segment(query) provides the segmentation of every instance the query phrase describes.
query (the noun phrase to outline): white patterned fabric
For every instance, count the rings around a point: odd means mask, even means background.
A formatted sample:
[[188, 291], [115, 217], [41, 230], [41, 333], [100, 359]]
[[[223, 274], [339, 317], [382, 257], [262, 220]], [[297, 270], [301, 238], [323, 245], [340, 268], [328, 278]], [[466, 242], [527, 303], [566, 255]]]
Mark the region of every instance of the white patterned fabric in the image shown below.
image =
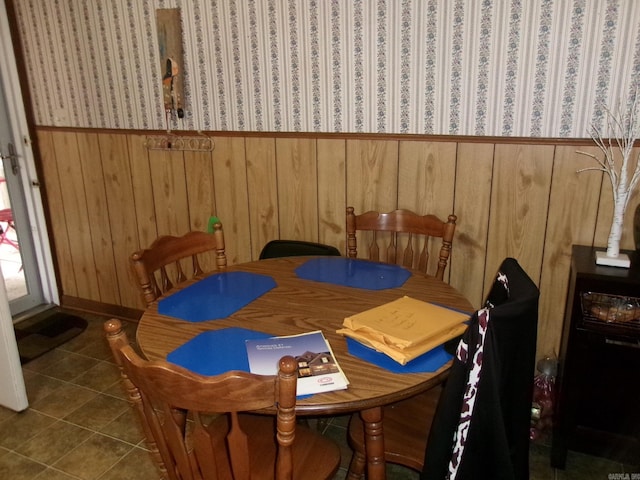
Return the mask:
[[[472, 364], [467, 382], [467, 388], [463, 398], [462, 407], [459, 424], [454, 437], [454, 445], [449, 466], [447, 480], [455, 480], [457, 475], [459, 466], [463, 455], [468, 432], [471, 422], [474, 410], [478, 384], [481, 377], [485, 338], [490, 315], [489, 313], [490, 309], [486, 308], [478, 311], [478, 339], [477, 344], [474, 349]], [[469, 351], [469, 346], [461, 340], [456, 353], [457, 357], [462, 363], [467, 363]]]
[[[473, 414], [477, 396], [478, 386], [482, 372], [485, 340], [490, 319], [490, 311], [494, 306], [488, 299], [487, 306], [477, 312], [478, 320], [478, 332], [476, 344], [472, 350], [464, 339], [460, 340], [456, 353], [457, 359], [464, 364], [469, 364], [469, 354], [473, 351], [473, 356], [468, 374], [467, 385], [463, 398], [459, 423], [454, 436], [454, 445], [448, 470], [447, 480], [455, 480], [463, 455], [467, 437]], [[504, 289], [504, 293], [508, 298], [509, 292], [509, 285], [507, 276], [499, 270], [496, 276], [496, 288]]]

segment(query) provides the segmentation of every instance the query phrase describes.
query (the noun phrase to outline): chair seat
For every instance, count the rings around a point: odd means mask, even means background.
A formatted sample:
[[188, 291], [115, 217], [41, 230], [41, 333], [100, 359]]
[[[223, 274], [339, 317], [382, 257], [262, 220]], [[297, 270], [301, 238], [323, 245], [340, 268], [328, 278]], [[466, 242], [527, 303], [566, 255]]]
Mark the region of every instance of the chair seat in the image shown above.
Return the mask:
[[[442, 391], [442, 386], [437, 386], [432, 389], [403, 401], [384, 407], [383, 412], [383, 424], [385, 451], [385, 460], [391, 463], [405, 465], [417, 471], [421, 470], [423, 466], [424, 456], [428, 435], [438, 401]], [[356, 453], [364, 454], [364, 426], [359, 414], [353, 414], [350, 420], [348, 431], [349, 443]], [[354, 459], [358, 458], [364, 460], [358, 454]], [[349, 470], [362, 471], [359, 468]]]
[[[340, 463], [340, 450], [336, 443], [298, 422], [296, 428], [292, 454], [293, 460], [293, 479], [326, 480], [333, 477]], [[239, 418], [244, 431], [251, 432], [249, 439], [250, 450], [261, 454], [253, 456], [251, 470], [253, 480], [269, 480], [274, 479], [274, 468], [277, 445], [273, 435], [275, 420], [273, 416], [245, 414]], [[323, 452], [320, 457], [317, 452]]]

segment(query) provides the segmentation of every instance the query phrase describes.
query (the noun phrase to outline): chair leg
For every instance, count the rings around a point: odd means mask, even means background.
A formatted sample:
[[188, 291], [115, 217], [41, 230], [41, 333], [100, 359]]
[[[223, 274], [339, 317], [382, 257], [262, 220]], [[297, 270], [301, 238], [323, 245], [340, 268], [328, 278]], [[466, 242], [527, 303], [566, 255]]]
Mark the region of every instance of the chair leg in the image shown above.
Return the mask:
[[349, 480], [360, 480], [363, 476], [366, 464], [366, 457], [360, 452], [354, 451], [349, 467], [346, 479]]

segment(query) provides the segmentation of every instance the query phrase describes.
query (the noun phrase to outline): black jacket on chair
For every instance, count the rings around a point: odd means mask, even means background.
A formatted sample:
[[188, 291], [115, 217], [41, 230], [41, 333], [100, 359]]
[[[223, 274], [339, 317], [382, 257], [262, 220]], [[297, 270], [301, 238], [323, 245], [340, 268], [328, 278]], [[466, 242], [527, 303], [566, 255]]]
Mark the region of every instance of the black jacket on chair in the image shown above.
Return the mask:
[[468, 328], [459, 344], [451, 371], [439, 402], [429, 436], [421, 479], [428, 480], [450, 479], [465, 480], [525, 480], [529, 478], [529, 434], [536, 348], [539, 290], [514, 258], [507, 258], [502, 263], [484, 308], [473, 314]]

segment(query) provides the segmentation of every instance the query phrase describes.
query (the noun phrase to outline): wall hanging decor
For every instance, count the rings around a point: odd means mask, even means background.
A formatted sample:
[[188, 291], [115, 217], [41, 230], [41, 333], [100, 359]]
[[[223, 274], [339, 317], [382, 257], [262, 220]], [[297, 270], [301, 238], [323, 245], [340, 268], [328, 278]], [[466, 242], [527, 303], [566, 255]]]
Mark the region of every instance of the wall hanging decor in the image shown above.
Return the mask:
[[183, 103], [184, 99], [184, 70], [182, 35], [182, 31], [180, 15], [180, 8], [158, 9], [156, 13], [157, 27], [161, 66], [163, 99], [167, 125], [169, 131], [171, 122], [176, 117], [180, 119], [184, 117]]
[[162, 150], [185, 151], [202, 152], [213, 151], [214, 147], [214, 140], [202, 134], [197, 136], [189, 135], [176, 135], [169, 133], [166, 135], [151, 135], [146, 137], [145, 143], [145, 147], [150, 150]]

